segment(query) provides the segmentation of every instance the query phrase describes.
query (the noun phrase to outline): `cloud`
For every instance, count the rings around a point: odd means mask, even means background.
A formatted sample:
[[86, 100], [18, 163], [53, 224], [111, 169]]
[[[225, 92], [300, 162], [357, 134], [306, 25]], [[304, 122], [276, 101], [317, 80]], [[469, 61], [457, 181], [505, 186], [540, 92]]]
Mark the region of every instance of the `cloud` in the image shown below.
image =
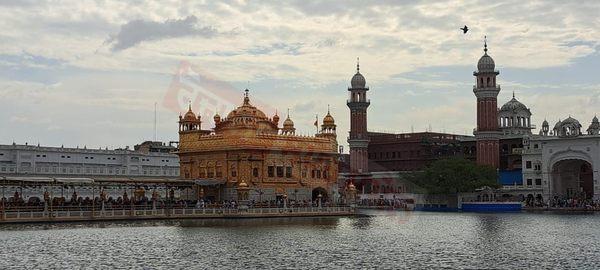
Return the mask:
[[134, 20], [122, 25], [119, 32], [106, 40], [105, 44], [112, 44], [112, 51], [120, 51], [137, 45], [146, 41], [155, 41], [165, 39], [189, 36], [199, 36], [207, 38], [211, 38], [219, 33], [213, 26], [204, 26], [198, 25], [198, 21], [196, 17], [192, 15], [182, 19], [169, 19], [163, 22], [139, 20]]

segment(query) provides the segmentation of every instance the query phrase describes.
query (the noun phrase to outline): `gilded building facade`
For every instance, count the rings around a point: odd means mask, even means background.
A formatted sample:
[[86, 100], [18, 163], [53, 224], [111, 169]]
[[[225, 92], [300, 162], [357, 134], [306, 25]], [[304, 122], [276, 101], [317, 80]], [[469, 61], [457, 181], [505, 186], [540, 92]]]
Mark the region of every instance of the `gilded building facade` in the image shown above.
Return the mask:
[[280, 118], [276, 113], [273, 117], [267, 117], [265, 113], [251, 104], [247, 89], [244, 96], [242, 105], [233, 110], [224, 118], [217, 114], [213, 117], [214, 129], [202, 130], [202, 120], [190, 109], [179, 121], [179, 140], [180, 176], [197, 182], [197, 194], [200, 198], [211, 201], [233, 200], [262, 202], [269, 201], [280, 201], [284, 199], [300, 201], [333, 200], [339, 196], [336, 186], [336, 180], [338, 176], [338, 160], [336, 134], [336, 127], [333, 117], [327, 112], [320, 130], [315, 136], [296, 136], [294, 124], [288, 115], [280, 128], [279, 124]]

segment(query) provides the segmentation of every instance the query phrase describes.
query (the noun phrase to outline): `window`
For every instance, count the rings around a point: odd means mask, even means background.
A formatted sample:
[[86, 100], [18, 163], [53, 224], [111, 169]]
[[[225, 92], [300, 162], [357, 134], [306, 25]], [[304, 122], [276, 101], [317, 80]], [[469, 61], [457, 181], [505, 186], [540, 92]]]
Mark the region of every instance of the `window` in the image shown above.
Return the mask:
[[318, 176], [315, 178], [321, 178], [321, 170], [317, 170], [316, 172], [316, 176]]
[[531, 186], [532, 184], [532, 179], [527, 179], [527, 186]]
[[325, 170], [323, 172], [323, 178], [327, 179], [328, 177], [328, 172], [329, 171]]
[[526, 167], [527, 169], [531, 169], [532, 167], [532, 162], [530, 161], [526, 161]]
[[277, 177], [283, 177], [284, 175], [284, 167], [282, 166], [277, 166], [276, 170], [277, 174]]
[[206, 177], [206, 173], [205, 168], [200, 168], [199, 176], [200, 178], [204, 178]]
[[314, 178], [315, 178], [316, 174], [316, 170], [312, 170], [311, 173], [311, 177]]
[[538, 149], [539, 147], [539, 145], [538, 144], [534, 144], [534, 149]]
[[307, 176], [307, 171], [308, 170], [304, 169], [302, 171], [302, 178], [306, 178]]
[[258, 168], [254, 167], [256, 168], [253, 168], [253, 177], [259, 177], [259, 172]]
[[208, 178], [214, 178], [214, 168], [210, 167], [212, 168], [208, 168]]
[[274, 177], [274, 166], [268, 166], [268, 177]]
[[537, 186], [541, 186], [541, 184], [542, 180], [538, 178], [539, 179], [535, 179], [535, 185]]
[[291, 178], [292, 176], [292, 168], [291, 166], [287, 166], [286, 169], [286, 178]]
[[237, 176], [237, 172], [236, 172], [235, 168], [232, 168], [231, 173], [231, 177], [236, 177]]

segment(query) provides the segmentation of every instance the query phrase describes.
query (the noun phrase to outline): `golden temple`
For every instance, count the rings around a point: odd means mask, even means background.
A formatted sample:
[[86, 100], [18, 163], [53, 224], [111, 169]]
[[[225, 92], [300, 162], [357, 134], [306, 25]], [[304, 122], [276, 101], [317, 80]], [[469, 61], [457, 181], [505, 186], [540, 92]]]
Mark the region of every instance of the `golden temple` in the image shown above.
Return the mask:
[[328, 110], [320, 130], [315, 136], [302, 136], [295, 133], [294, 123], [288, 115], [280, 128], [277, 113], [271, 118], [250, 103], [249, 92], [246, 88], [242, 105], [233, 110], [224, 119], [217, 114], [213, 117], [214, 128], [203, 131], [201, 118], [192, 111], [191, 106], [186, 114], [179, 119], [179, 141], [180, 175], [185, 179], [194, 180], [197, 184], [197, 193], [199, 199], [215, 202], [226, 200], [242, 203], [282, 203], [286, 201], [299, 202], [332, 202], [339, 197], [337, 188], [338, 168], [338, 159], [335, 121]]

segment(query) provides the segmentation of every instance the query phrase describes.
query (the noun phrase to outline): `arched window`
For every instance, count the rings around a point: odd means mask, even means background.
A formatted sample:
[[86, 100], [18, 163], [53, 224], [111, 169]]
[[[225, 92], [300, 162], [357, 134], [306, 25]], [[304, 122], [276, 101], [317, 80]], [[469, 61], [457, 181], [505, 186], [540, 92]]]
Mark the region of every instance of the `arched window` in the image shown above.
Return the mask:
[[231, 165], [230, 170], [231, 177], [236, 177], [237, 175], [237, 171], [235, 165]]
[[490, 83], [490, 79], [491, 78], [487, 77], [487, 86], [491, 86]]

